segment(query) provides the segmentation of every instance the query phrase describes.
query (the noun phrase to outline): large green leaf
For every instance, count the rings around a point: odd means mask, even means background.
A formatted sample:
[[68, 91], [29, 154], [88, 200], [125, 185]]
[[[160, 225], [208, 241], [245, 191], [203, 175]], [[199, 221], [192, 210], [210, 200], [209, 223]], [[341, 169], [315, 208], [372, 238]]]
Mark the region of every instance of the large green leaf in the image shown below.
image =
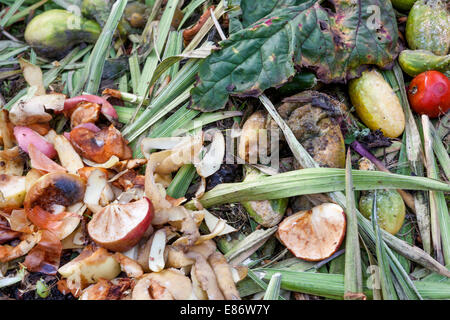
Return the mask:
[[242, 23], [244, 27], [246, 27], [265, 17], [265, 16], [269, 14], [276, 9], [297, 5], [304, 3], [309, 2], [308, 0], [275, 0], [253, 1], [247, 1], [243, 0], [240, 5], [242, 10]]
[[[235, 33], [220, 43], [222, 49], [215, 52], [205, 59], [200, 66], [198, 83], [192, 91], [193, 108], [204, 111], [212, 111], [222, 108], [230, 95], [243, 97], [260, 95], [265, 89], [283, 84], [295, 73], [295, 66], [307, 67], [313, 69], [320, 80], [326, 83], [335, 82], [342, 82], [358, 76], [363, 69], [372, 64], [385, 67], [391, 63], [398, 53], [398, 33], [395, 15], [389, 0], [333, 0], [334, 8], [323, 7], [318, 0], [297, 1], [291, 0], [279, 1], [282, 7], [277, 7], [268, 15], [240, 31]], [[257, 19], [265, 7], [252, 15], [244, 14], [247, 20]], [[255, 0], [243, 0], [241, 6], [251, 8], [250, 2]], [[288, 2], [297, 5], [285, 6]]]

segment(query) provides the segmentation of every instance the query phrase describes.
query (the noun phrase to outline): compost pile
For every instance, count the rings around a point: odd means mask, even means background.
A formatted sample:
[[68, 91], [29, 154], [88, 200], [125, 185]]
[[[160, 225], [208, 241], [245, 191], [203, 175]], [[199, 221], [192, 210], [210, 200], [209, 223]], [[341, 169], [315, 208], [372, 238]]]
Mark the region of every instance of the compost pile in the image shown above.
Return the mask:
[[450, 299], [450, 218], [449, 214], [450, 142], [450, 8], [445, 0], [265, 0], [191, 0], [110, 0], [0, 0], [0, 299], [161, 300], [308, 300], [312, 299], [381, 300]]

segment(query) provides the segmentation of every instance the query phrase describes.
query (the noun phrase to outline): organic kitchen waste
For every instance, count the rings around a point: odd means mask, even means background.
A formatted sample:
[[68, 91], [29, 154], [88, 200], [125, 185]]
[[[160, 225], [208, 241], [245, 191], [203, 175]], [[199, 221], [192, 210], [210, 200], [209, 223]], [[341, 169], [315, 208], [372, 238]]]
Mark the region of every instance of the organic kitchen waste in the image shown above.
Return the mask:
[[450, 299], [450, 79], [450, 2], [443, 0], [93, 0], [0, 0], [0, 300], [328, 300], [405, 300]]

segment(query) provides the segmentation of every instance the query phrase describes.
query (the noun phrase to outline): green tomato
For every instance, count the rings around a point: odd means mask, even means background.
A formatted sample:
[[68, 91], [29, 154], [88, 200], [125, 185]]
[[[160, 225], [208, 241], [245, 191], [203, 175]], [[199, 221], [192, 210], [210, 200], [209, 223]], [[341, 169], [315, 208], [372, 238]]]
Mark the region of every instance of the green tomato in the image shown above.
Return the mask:
[[[398, 192], [394, 190], [379, 190], [377, 193], [376, 203], [378, 224], [384, 230], [394, 235], [401, 229], [405, 218], [405, 205], [402, 198]], [[366, 218], [371, 219], [374, 192], [369, 192], [361, 196], [359, 203], [359, 207], [360, 211]]]

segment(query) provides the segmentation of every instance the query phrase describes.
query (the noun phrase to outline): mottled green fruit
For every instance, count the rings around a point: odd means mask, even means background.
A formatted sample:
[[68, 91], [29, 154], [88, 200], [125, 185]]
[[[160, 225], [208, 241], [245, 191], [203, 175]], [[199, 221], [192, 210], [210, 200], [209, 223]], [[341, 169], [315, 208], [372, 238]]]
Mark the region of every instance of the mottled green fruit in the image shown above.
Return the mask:
[[392, 4], [396, 9], [406, 11], [411, 9], [414, 4], [417, 0], [391, 0]]
[[444, 55], [442, 56], [436, 55], [429, 51], [425, 50], [405, 50], [400, 53], [399, 59], [399, 63], [403, 71], [409, 75], [413, 77], [421, 73], [426, 71], [433, 70], [439, 71], [445, 74], [450, 78], [450, 54]]
[[[282, 219], [286, 210], [288, 202], [288, 198], [282, 198], [282, 199], [251, 201], [241, 202], [242, 205], [246, 210], [251, 218], [256, 222], [264, 227], [272, 227], [278, 224]], [[250, 181], [266, 176], [258, 170], [253, 168], [249, 166], [245, 166], [246, 177], [245, 177], [244, 181]]]
[[440, 0], [418, 0], [412, 8], [408, 16], [406, 27], [406, 38], [410, 49], [421, 49], [430, 51], [437, 55], [444, 55], [449, 52], [450, 44], [450, 15], [444, 2]]
[[27, 26], [25, 32], [25, 40], [40, 55], [51, 57], [58, 57], [63, 55], [75, 45], [83, 42], [94, 43], [98, 38], [101, 32], [100, 26], [95, 22], [76, 15], [66, 10], [55, 9], [49, 10], [33, 18]]
[[[394, 235], [401, 229], [405, 218], [405, 205], [402, 198], [398, 192], [394, 190], [379, 190], [377, 193], [376, 203], [378, 224], [381, 228]], [[374, 192], [368, 192], [361, 196], [359, 203], [359, 210], [366, 218], [371, 219]]]

